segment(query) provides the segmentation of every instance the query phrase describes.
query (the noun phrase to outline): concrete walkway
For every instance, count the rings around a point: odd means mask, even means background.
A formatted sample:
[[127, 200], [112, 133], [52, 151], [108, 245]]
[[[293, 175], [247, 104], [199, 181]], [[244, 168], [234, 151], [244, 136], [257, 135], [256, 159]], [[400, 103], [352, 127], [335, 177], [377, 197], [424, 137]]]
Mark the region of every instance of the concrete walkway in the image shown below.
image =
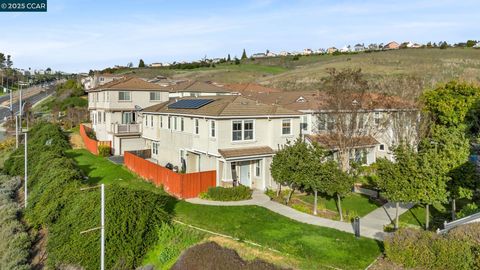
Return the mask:
[[[388, 225], [392, 223], [395, 219], [396, 213], [396, 208], [395, 203], [390, 202], [382, 206], [371, 212], [362, 218], [361, 219], [361, 225], [378, 230], [383, 230], [384, 225]], [[404, 204], [400, 203], [399, 208], [399, 215], [405, 213], [415, 205], [410, 203], [408, 204]]]
[[[234, 206], [255, 205], [263, 207], [281, 215], [300, 222], [318, 226], [331, 228], [350, 233], [354, 233], [353, 227], [351, 223], [337, 221], [308, 214], [294, 209], [285, 205], [273, 201], [261, 191], [255, 190], [252, 195], [252, 199], [243, 201], [227, 202], [203, 200], [199, 198], [187, 199], [186, 201], [195, 204], [223, 206]], [[395, 205], [388, 204], [373, 211], [360, 220], [361, 227], [360, 231], [362, 236], [378, 240], [382, 240], [386, 234], [383, 230], [383, 225], [390, 224], [395, 215]], [[402, 205], [400, 213], [403, 213], [409, 209], [412, 205]]]

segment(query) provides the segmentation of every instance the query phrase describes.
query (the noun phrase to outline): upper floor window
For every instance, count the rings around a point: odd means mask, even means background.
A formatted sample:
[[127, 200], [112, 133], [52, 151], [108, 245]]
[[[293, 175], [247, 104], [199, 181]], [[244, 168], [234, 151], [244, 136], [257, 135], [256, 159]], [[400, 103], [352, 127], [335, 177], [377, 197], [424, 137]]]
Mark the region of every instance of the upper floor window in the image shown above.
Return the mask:
[[173, 117], [174, 130], [177, 130], [178, 126], [177, 128], [177, 117]]
[[109, 91], [105, 92], [105, 101], [109, 101], [109, 92], [107, 92]]
[[253, 140], [254, 136], [254, 121], [252, 120], [236, 120], [232, 121], [232, 141], [251, 140]]
[[120, 91], [119, 94], [119, 101], [130, 101], [131, 99], [130, 92], [126, 91]]
[[194, 132], [195, 134], [199, 134], [199, 119], [194, 119]]
[[172, 117], [168, 116], [167, 127], [169, 129], [171, 129], [171, 118]]
[[163, 116], [160, 115], [159, 118], [159, 124], [160, 128], [163, 128]]
[[183, 133], [184, 129], [184, 119], [182, 116], [180, 119], [180, 129]]
[[152, 152], [154, 155], [158, 155], [159, 152], [158, 151], [159, 147], [159, 143], [157, 142], [153, 142], [152, 145]]
[[123, 112], [122, 115], [122, 124], [130, 124], [134, 122], [133, 116], [132, 112]]
[[374, 121], [375, 125], [379, 125], [380, 124], [381, 116], [379, 112], [375, 112], [374, 115]]
[[307, 131], [308, 129], [308, 119], [306, 115], [304, 115], [303, 117], [302, 115], [301, 130], [303, 131]]
[[282, 135], [291, 135], [291, 119], [283, 119], [282, 122]]
[[150, 126], [153, 127], [154, 125], [154, 117], [152, 114], [150, 117]]
[[216, 136], [216, 121], [212, 120], [210, 122], [210, 137], [215, 138]]
[[261, 175], [261, 160], [256, 160], [255, 163], [255, 175], [256, 177], [260, 177]]
[[161, 93], [159, 92], [150, 92], [150, 101], [157, 101], [161, 100]]

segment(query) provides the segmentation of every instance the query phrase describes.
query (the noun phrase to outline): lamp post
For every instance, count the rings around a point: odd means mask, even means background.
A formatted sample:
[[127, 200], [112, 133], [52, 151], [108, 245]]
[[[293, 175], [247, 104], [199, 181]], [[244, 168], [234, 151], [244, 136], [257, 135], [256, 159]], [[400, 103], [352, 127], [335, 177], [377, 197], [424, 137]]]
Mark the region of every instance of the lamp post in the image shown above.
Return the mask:
[[82, 234], [96, 230], [100, 229], [101, 231], [101, 237], [100, 266], [100, 270], [104, 270], [104, 265], [105, 245], [105, 217], [104, 219], [105, 213], [105, 193], [104, 184], [102, 184], [98, 186], [89, 187], [80, 189], [81, 191], [88, 190], [100, 187], [101, 191], [101, 223], [100, 227], [93, 228], [80, 232], [80, 234]]
[[25, 200], [24, 204], [25, 208], [27, 207], [28, 191], [27, 185], [28, 181], [28, 157], [27, 144], [28, 146], [27, 139], [27, 132], [25, 132], [24, 135], [24, 196], [25, 196], [24, 200]]

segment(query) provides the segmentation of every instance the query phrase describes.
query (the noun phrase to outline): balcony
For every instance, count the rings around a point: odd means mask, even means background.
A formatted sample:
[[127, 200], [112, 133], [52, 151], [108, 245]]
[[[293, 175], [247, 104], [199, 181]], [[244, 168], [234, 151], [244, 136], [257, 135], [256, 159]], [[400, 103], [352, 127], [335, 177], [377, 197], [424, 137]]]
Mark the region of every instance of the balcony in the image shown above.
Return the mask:
[[111, 129], [114, 134], [133, 134], [140, 133], [140, 124], [112, 124], [112, 129]]

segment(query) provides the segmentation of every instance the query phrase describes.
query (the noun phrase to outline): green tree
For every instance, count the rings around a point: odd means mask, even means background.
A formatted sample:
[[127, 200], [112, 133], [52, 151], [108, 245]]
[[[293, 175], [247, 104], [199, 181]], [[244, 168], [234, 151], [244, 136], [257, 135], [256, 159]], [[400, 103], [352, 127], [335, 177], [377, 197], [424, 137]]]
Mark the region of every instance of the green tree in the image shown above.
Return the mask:
[[6, 58], [4, 54], [2, 53], [0, 53], [0, 68], [4, 68], [6, 65]]
[[138, 66], [140, 68], [144, 68], [145, 66], [145, 64], [142, 58], [141, 60], [140, 58]]
[[468, 40], [466, 43], [466, 47], [472, 47], [476, 45], [477, 41], [473, 40]]
[[228, 54], [227, 59], [226, 61], [229, 62], [231, 61], [231, 57], [230, 54]]
[[350, 194], [354, 183], [354, 178], [347, 173], [342, 170], [337, 162], [331, 160], [326, 162], [320, 172], [324, 175], [319, 182], [319, 189], [323, 191], [326, 194], [332, 197], [336, 197], [337, 201], [337, 205], [341, 221], [343, 221], [343, 214], [341, 200], [344, 197]]
[[239, 65], [240, 64], [240, 60], [236, 57], [234, 59], [235, 65]]
[[312, 190], [314, 194], [314, 205], [313, 214], [317, 216], [318, 192], [324, 192], [322, 184], [326, 181], [326, 178], [330, 177], [330, 172], [325, 164], [326, 153], [322, 147], [316, 143], [311, 144], [307, 144], [307, 149], [304, 161], [302, 163], [300, 169], [303, 176], [301, 179], [301, 182], [304, 188]]
[[308, 145], [299, 137], [293, 144], [289, 142], [280, 149], [273, 158], [270, 168], [272, 177], [279, 186], [278, 193], [280, 193], [281, 185], [290, 187], [290, 192], [286, 202], [288, 204], [295, 190], [303, 186], [305, 174], [304, 176], [306, 164], [311, 161], [309, 161], [310, 154]]
[[245, 49], [243, 49], [242, 56], [241, 55], [241, 60], [247, 59], [248, 58], [246, 53]]

